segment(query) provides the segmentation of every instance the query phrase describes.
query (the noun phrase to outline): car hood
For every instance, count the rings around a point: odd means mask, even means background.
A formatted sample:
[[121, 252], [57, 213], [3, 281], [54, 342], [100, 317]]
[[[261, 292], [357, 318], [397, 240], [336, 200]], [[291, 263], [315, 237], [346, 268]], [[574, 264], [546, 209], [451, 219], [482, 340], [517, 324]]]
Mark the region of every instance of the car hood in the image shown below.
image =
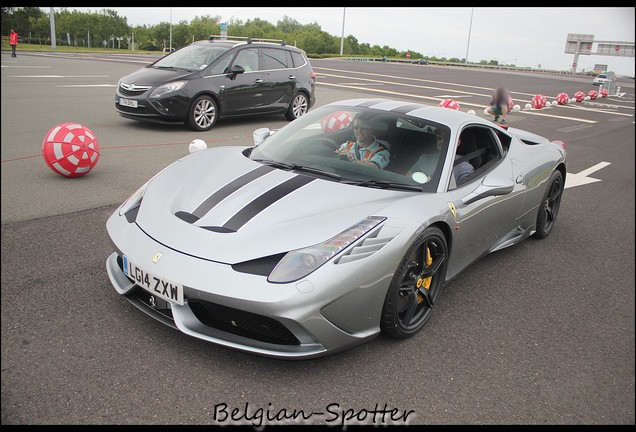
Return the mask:
[[144, 68], [123, 77], [120, 81], [129, 84], [133, 84], [143, 86], [157, 86], [176, 80], [193, 75], [192, 71], [165, 69], [160, 69], [149, 67]]
[[231, 264], [302, 248], [324, 242], [370, 215], [384, 215], [382, 210], [399, 200], [413, 196], [419, 193], [353, 186], [275, 168], [253, 161], [241, 153], [246, 147], [218, 147], [197, 152], [183, 158], [160, 173], [149, 183], [136, 218], [136, 223], [149, 236], [168, 247], [201, 258]]

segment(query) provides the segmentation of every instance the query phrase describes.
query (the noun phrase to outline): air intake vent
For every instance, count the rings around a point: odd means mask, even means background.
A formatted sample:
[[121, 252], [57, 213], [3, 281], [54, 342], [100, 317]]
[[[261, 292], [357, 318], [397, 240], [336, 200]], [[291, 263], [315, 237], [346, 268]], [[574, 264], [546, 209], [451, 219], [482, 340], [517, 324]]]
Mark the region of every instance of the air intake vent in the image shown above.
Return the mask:
[[359, 260], [372, 255], [383, 247], [395, 237], [377, 237], [380, 231], [380, 229], [370, 237], [366, 238], [363, 242], [350, 249], [347, 253], [334, 262], [337, 264], [341, 264]]

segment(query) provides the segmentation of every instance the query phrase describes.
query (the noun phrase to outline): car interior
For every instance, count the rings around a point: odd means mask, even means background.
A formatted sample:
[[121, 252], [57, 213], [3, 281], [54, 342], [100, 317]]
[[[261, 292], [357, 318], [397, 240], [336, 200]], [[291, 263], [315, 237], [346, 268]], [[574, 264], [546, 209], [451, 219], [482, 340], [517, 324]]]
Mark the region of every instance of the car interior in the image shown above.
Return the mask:
[[460, 134], [461, 145], [457, 148], [457, 154], [461, 156], [454, 161], [454, 166], [464, 161], [468, 161], [474, 167], [474, 172], [457, 182], [452, 177], [450, 187], [451, 189], [471, 181], [481, 176], [502, 159], [502, 155], [497, 144], [498, 140], [493, 132], [490, 128], [483, 126], [468, 126]]

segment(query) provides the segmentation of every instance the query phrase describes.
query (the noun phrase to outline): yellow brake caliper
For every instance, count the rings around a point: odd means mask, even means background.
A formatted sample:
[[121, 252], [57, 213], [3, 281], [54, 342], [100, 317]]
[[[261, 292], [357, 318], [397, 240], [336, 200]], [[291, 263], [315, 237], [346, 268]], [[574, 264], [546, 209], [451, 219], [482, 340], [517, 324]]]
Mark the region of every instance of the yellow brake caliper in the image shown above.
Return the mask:
[[[425, 289], [429, 290], [432, 280], [432, 276], [425, 278], [418, 278], [416, 285], [419, 290], [423, 285]], [[427, 246], [426, 253], [426, 263], [425, 268], [427, 268], [432, 264], [433, 260], [430, 253], [430, 250]], [[418, 304], [423, 301], [423, 297], [418, 291]]]

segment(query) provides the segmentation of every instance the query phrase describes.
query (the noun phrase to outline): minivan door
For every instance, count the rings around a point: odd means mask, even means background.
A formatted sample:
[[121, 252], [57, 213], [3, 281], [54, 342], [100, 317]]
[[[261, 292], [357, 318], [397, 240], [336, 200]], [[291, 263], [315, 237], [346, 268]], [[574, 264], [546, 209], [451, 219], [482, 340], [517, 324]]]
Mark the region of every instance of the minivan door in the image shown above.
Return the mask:
[[264, 92], [264, 98], [268, 107], [268, 110], [283, 111], [289, 106], [293, 97], [296, 86], [296, 79], [291, 54], [289, 50], [273, 47], [264, 47], [260, 48], [261, 54], [261, 67], [265, 75], [263, 76]]
[[260, 70], [259, 53], [258, 48], [252, 47], [240, 49], [229, 68], [236, 64], [246, 69], [244, 73], [235, 75], [227, 75], [220, 98], [223, 106], [222, 110], [225, 115], [230, 115], [251, 114], [262, 111], [264, 106], [268, 103], [265, 96], [266, 90], [264, 78], [267, 74]]

